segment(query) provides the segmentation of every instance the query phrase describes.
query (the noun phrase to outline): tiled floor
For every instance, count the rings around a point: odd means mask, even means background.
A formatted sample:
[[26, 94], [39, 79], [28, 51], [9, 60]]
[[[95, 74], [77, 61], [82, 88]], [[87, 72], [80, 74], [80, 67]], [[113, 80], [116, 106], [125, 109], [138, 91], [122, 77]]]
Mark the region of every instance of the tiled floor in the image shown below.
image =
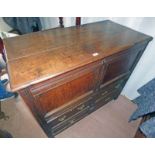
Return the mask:
[[[129, 123], [128, 122], [129, 117], [135, 109], [136, 107], [134, 104], [124, 97], [120, 96], [117, 100], [109, 102], [109, 103], [91, 114], [75, 124], [58, 135], [56, 137], [62, 138], [65, 137], [70, 137], [68, 138], [77, 137], [90, 137], [94, 138], [105, 137], [134, 137], [134, 135], [140, 122], [140, 120], [139, 120]], [[32, 115], [31, 113], [21, 98], [19, 97], [18, 99], [14, 99], [8, 102], [2, 103], [2, 108], [4, 112], [10, 116], [9, 120], [3, 121], [5, 120], [0, 120], [0, 129], [4, 129], [11, 133], [14, 137], [47, 137]]]

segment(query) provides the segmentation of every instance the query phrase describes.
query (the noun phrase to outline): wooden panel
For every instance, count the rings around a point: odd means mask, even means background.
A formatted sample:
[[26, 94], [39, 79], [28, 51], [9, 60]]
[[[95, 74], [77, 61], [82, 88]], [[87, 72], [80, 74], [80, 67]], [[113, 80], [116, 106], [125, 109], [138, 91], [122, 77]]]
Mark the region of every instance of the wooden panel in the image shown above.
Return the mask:
[[103, 83], [105, 83], [122, 74], [131, 71], [132, 67], [132, 66], [134, 63], [138, 55], [138, 54], [141, 50], [142, 49], [137, 49], [133, 50], [132, 48], [130, 49], [129, 49], [120, 53], [119, 55], [115, 55], [105, 59], [105, 64], [107, 67], [105, 75], [103, 81]]
[[48, 91], [41, 94], [37, 96], [36, 95], [36, 99], [39, 101], [38, 103], [44, 113], [46, 113], [57, 108], [82, 95], [86, 93], [94, 88], [95, 80], [95, 76], [94, 72], [90, 72], [78, 78], [64, 84], [53, 89], [48, 90]]

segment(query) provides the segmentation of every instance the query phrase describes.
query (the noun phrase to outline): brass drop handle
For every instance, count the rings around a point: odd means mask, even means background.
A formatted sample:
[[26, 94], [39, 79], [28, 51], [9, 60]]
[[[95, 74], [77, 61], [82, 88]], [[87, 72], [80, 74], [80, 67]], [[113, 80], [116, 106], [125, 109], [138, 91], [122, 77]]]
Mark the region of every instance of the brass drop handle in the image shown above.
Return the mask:
[[109, 97], [104, 100], [107, 101], [108, 101], [112, 98]]
[[65, 114], [64, 116], [58, 119], [58, 121], [62, 122], [63, 121], [65, 120], [66, 116]]
[[121, 84], [117, 84], [115, 87], [115, 88], [119, 88]]
[[83, 105], [77, 108], [79, 110], [83, 110], [85, 106]]
[[72, 120], [71, 119], [70, 124], [72, 124], [76, 121]]
[[101, 95], [103, 96], [104, 95], [108, 93], [108, 91], [104, 91]]

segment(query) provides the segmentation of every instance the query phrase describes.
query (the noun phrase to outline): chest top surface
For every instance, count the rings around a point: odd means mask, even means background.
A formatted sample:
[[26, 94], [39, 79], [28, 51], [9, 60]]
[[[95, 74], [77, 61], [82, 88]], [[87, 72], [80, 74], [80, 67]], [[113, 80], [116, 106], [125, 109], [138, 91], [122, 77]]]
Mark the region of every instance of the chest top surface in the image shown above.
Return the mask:
[[35, 83], [51, 78], [66, 72], [82, 66], [87, 64], [101, 59], [119, 52], [128, 48], [139, 42], [146, 40], [151, 41], [152, 37], [133, 30], [115, 23], [110, 20], [105, 21], [83, 25], [80, 27], [58, 28], [32, 33], [11, 38], [4, 39], [5, 52], [7, 60], [7, 64], [9, 75], [11, 87], [14, 91], [28, 86]]

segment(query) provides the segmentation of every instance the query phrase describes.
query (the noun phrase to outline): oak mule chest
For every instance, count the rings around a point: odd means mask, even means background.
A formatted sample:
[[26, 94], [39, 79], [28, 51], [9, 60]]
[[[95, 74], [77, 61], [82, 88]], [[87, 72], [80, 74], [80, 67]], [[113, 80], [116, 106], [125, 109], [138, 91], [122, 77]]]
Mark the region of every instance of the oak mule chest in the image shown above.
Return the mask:
[[62, 131], [110, 101], [117, 98], [140, 58], [149, 42], [153, 39], [151, 37], [108, 20], [106, 21], [83, 25], [79, 27], [59, 28], [32, 33], [12, 38], [4, 39], [5, 50], [8, 72], [10, 80], [11, 88], [14, 91], [18, 91], [30, 109], [36, 119], [47, 135], [49, 137], [53, 137]]

